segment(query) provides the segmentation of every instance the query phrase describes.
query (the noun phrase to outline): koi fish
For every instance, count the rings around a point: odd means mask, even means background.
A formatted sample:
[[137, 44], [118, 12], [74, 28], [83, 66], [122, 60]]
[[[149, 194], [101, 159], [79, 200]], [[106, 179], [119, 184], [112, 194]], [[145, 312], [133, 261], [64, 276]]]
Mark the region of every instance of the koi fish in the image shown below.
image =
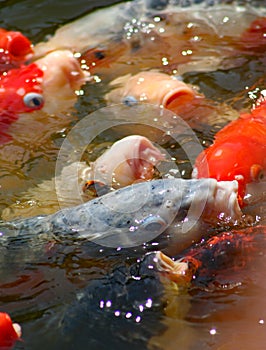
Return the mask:
[[45, 103], [42, 109], [45, 113], [54, 114], [65, 111], [73, 106], [76, 101], [77, 97], [76, 91], [78, 91], [88, 78], [87, 73], [82, 70], [78, 61], [70, 50], [56, 50], [58, 51], [51, 52], [44, 56], [34, 62], [43, 72], [43, 77], [42, 86]]
[[140, 102], [153, 103], [151, 104], [161, 105], [167, 108], [174, 100], [176, 104], [182, 104], [193, 99], [197, 93], [188, 85], [173, 76], [155, 71], [144, 71], [132, 76], [127, 76], [116, 79], [111, 83], [111, 86], [118, 85], [122, 85], [121, 87], [113, 90], [105, 96], [109, 102], [122, 102], [127, 105], [131, 105]]
[[[173, 259], [161, 251], [151, 252], [146, 254], [131, 265], [123, 263], [116, 265], [109, 273], [90, 283], [77, 294], [74, 300], [64, 313], [60, 323], [59, 333], [64, 340], [67, 349], [74, 344], [75, 348], [79, 347], [81, 338], [82, 344], [93, 343], [95, 349], [104, 349], [102, 338], [108, 338], [110, 348], [121, 349], [127, 348], [132, 349], [135, 345], [145, 349], [152, 340], [151, 336], [155, 336], [154, 343], [164, 349], [170, 333], [183, 332], [182, 322], [177, 326], [177, 314], [179, 319], [186, 316], [191, 306], [187, 299], [182, 297], [192, 289], [209, 290], [214, 291], [229, 290], [239, 286], [238, 280], [243, 281], [243, 276], [239, 274], [236, 284], [232, 278], [232, 273], [245, 271], [245, 267], [254, 264], [254, 256], [250, 255], [250, 251], [258, 249], [259, 245], [256, 236], [263, 236], [266, 227], [255, 227], [240, 231], [224, 232], [208, 240], [194, 246], [187, 251], [181, 253], [181, 258]], [[168, 316], [163, 321], [163, 325], [168, 327], [161, 332], [160, 327], [162, 315]], [[121, 332], [122, 327], [128, 331], [129, 336], [125, 337]], [[90, 322], [92, 314], [96, 322]], [[151, 324], [151, 316], [154, 323]], [[160, 336], [156, 335], [160, 330]], [[149, 342], [145, 339], [149, 337]]]
[[30, 59], [33, 54], [33, 50], [32, 45], [28, 38], [21, 33], [16, 31], [8, 31], [4, 29], [0, 28], [0, 72], [6, 71], [12, 68], [19, 67], [23, 63]]
[[[187, 180], [181, 179], [160, 179], [151, 181], [137, 183], [109, 193], [74, 207], [65, 208], [53, 214], [45, 216], [38, 216], [26, 219], [16, 220], [0, 224], [1, 231], [3, 240], [16, 236], [35, 236], [44, 233], [67, 237], [68, 235], [77, 239], [86, 239], [105, 246], [114, 247], [132, 247], [149, 241], [170, 228], [176, 249], [202, 237], [202, 232], [191, 232], [191, 228], [198, 222], [200, 217], [206, 222], [210, 223], [219, 220], [221, 214], [233, 221], [242, 219], [242, 214], [237, 201], [237, 181], [218, 182], [214, 179]], [[174, 219], [176, 224], [173, 228]], [[196, 237], [199, 233], [200, 237]]]
[[165, 155], [144, 136], [136, 135], [131, 135], [116, 142], [99, 157], [88, 165], [86, 162], [77, 161], [63, 167], [60, 174], [51, 180], [45, 180], [36, 186], [23, 193], [20, 203], [16, 203], [4, 209], [1, 214], [5, 221], [20, 217], [27, 217], [46, 213], [47, 214], [53, 213], [61, 207], [68, 207], [76, 205], [124, 186], [130, 185], [133, 183], [152, 179], [154, 174], [154, 169], [160, 161], [165, 159]]
[[212, 124], [220, 122], [224, 122], [235, 119], [237, 115], [236, 111], [229, 106], [223, 103], [217, 103], [206, 98], [199, 90], [196, 86], [187, 84], [181, 80], [183, 78], [156, 71], [145, 71], [132, 75], [128, 75], [117, 78], [110, 83], [111, 91], [104, 96], [108, 103], [122, 103], [127, 106], [132, 106], [141, 103], [147, 103], [161, 106], [173, 112], [190, 124], [190, 126], [199, 128], [203, 123]]
[[164, 159], [164, 156], [146, 137], [138, 135], [131, 135], [114, 143], [110, 149], [109, 149], [103, 154], [93, 163], [92, 162], [91, 170], [88, 175], [89, 178], [95, 179], [105, 184], [110, 184], [116, 188], [128, 186], [135, 182], [147, 180], [151, 180], [154, 172], [154, 166], [158, 164], [159, 161]]
[[8, 350], [12, 348], [15, 345], [16, 341], [20, 340], [22, 334], [20, 325], [16, 323], [12, 323], [12, 321], [10, 317], [7, 313], [1, 312], [0, 313], [0, 349], [3, 350]]
[[53, 114], [71, 107], [74, 103], [77, 97], [75, 93], [85, 81], [85, 75], [81, 69], [77, 60], [74, 58], [72, 53], [66, 50], [61, 50], [51, 53], [29, 65], [22, 65], [20, 68], [12, 69], [0, 76], [0, 143], [5, 143], [13, 138], [6, 133], [9, 126], [17, 120], [20, 114], [33, 112], [41, 109], [46, 113]]
[[[117, 63], [115, 70], [116, 76], [124, 75], [135, 68], [165, 68], [169, 66], [183, 72], [199, 70], [214, 70], [223, 65], [222, 57], [232, 57], [234, 43], [247, 28], [251, 22], [264, 13], [264, 9], [242, 6], [226, 6], [223, 1], [216, 1], [213, 7], [209, 0], [195, 1], [180, 1], [176, 2], [168, 1], [146, 0], [134, 0], [121, 3], [95, 11], [61, 27], [45, 42], [38, 43], [34, 49], [37, 58], [57, 49], [69, 49], [76, 53], [90, 72], [94, 73], [97, 66], [100, 70], [106, 65]], [[114, 69], [109, 69], [109, 74], [113, 75]], [[117, 69], [123, 72], [117, 75]], [[106, 24], [105, 17], [110, 19]], [[234, 21], [238, 22], [237, 29]], [[225, 22], [224, 18], [229, 18]]]
[[239, 185], [238, 196], [239, 203], [242, 208], [246, 204], [251, 203], [254, 199], [252, 195], [261, 191], [265, 190], [266, 158], [266, 97], [261, 97], [255, 107], [248, 113], [241, 114], [238, 119], [230, 123], [215, 135], [215, 140], [213, 144], [199, 155], [196, 159], [192, 177], [197, 178], [204, 178], [208, 177], [217, 179], [219, 181], [226, 181], [237, 180]]
[[27, 66], [24, 65], [19, 68], [10, 70], [6, 73], [0, 76], [0, 143], [4, 143], [11, 140], [13, 138], [6, 133], [9, 126], [18, 119], [18, 115], [21, 113], [31, 112], [42, 108], [44, 103], [41, 84], [42, 83], [43, 71], [34, 63]]

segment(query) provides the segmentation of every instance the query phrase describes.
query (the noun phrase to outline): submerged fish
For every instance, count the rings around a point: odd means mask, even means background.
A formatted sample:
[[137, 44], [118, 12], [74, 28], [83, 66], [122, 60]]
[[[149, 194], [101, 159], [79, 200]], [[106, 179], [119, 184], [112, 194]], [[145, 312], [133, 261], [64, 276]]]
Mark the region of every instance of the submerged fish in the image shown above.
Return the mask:
[[[72, 304], [65, 310], [62, 320], [57, 326], [57, 331], [63, 339], [63, 343], [69, 350], [73, 344], [92, 349], [106, 349], [106, 339], [108, 339], [108, 346], [113, 349], [134, 349], [137, 345], [143, 349], [163, 349], [168, 348], [164, 341], [172, 341], [171, 333], [174, 329], [175, 343], [178, 334], [187, 331], [186, 337], [194, 343], [198, 340], [188, 322], [182, 322], [191, 308], [189, 292], [191, 288], [203, 291], [227, 291], [240, 286], [243, 279], [241, 273], [254, 258], [251, 252], [265, 248], [265, 225], [241, 230], [235, 230], [231, 232], [224, 232], [193, 246], [187, 251], [181, 253], [177, 259], [172, 259], [159, 251], [150, 253], [133, 263], [121, 263], [114, 267], [111, 272], [101, 278], [89, 283], [87, 287], [78, 291]], [[180, 344], [185, 340], [180, 336]], [[240, 272], [233, 280], [236, 271]], [[176, 348], [169, 346], [170, 349]]]
[[173, 238], [177, 247], [197, 239], [191, 230], [198, 222], [201, 217], [207, 222], [216, 222], [221, 218], [235, 223], [242, 215], [237, 202], [237, 182], [218, 182], [213, 179], [190, 180], [174, 179], [167, 179], [140, 183], [129, 186], [107, 194], [78, 206], [64, 209], [54, 214], [46, 216], [41, 216], [4, 223], [1, 226], [2, 241], [6, 238], [21, 235], [29, 236], [41, 234], [50, 234], [90, 240], [103, 245], [113, 247], [122, 246], [126, 247], [135, 246], [151, 240], [170, 228], [174, 221], [180, 223], [175, 228]]
[[[110, 61], [119, 63], [128, 62], [132, 73], [132, 66], [152, 68], [150, 67], [173, 68], [178, 66], [182, 71], [208, 70], [217, 69], [222, 63], [224, 57], [232, 57], [235, 52], [235, 42], [248, 27], [250, 23], [263, 14], [263, 8], [257, 8], [241, 6], [236, 2], [230, 5], [223, 4], [223, 1], [215, 1], [215, 7], [209, 0], [197, 1], [182, 1], [178, 2], [151, 0], [137, 0], [130, 2], [126, 2], [93, 12], [81, 18], [58, 29], [55, 34], [47, 42], [39, 43], [35, 48], [35, 56], [39, 57], [49, 52], [61, 49], [73, 50], [81, 59], [81, 63], [94, 73], [96, 68], [104, 66], [104, 62], [109, 66]], [[110, 18], [107, 24], [105, 18]], [[238, 27], [234, 26], [237, 21]]]
[[12, 348], [14, 348], [13, 347], [17, 341], [21, 339], [21, 327], [16, 323], [12, 323], [12, 321], [10, 317], [7, 313], [1, 312], [0, 313], [0, 349], [3, 350], [8, 350]]
[[28, 38], [21, 33], [16, 31], [8, 31], [0, 27], [0, 72], [5, 72], [13, 68], [18, 67], [32, 57], [33, 51], [32, 45]]
[[[107, 340], [109, 349], [128, 349], [133, 350], [137, 346], [142, 349], [148, 349], [147, 344], [151, 337], [166, 330], [166, 326], [163, 321], [167, 300], [165, 296], [166, 280], [162, 281], [163, 275], [161, 264], [165, 266], [162, 253], [151, 253], [146, 255], [136, 263], [129, 265], [121, 264], [114, 268], [111, 273], [91, 283], [85, 288], [77, 293], [75, 300], [65, 311], [62, 320], [57, 326], [57, 332], [62, 340], [58, 341], [58, 345], [64, 344], [64, 349], [71, 349], [72, 347], [89, 348], [93, 350], [105, 350]], [[182, 305], [179, 305], [180, 315], [184, 316], [189, 308], [189, 301], [184, 297]], [[184, 277], [182, 265], [188, 266], [181, 263], [179, 273], [177, 268], [173, 274], [180, 277], [180, 282], [186, 286], [186, 282], [181, 282]], [[175, 295], [184, 294], [177, 281]], [[57, 349], [54, 343], [51, 348]]]
[[208, 177], [217, 179], [219, 181], [224, 181], [237, 180], [239, 185], [238, 197], [240, 206], [256, 201], [263, 195], [265, 199], [266, 151], [266, 98], [262, 96], [257, 105], [248, 113], [241, 114], [238, 119], [230, 123], [215, 135], [215, 139], [214, 143], [200, 154], [196, 160], [193, 176], [197, 178], [201, 178]]

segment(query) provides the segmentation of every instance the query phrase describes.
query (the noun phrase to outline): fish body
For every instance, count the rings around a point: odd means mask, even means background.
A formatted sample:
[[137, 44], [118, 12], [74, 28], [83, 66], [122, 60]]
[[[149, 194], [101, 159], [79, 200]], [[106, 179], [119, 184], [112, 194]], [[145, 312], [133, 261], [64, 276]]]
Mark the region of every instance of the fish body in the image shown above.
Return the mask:
[[[87, 287], [78, 291], [74, 300], [64, 313], [61, 321], [58, 326], [58, 331], [67, 349], [76, 344], [90, 344], [90, 349], [106, 349], [106, 338], [110, 348], [121, 349], [139, 346], [143, 349], [148, 349], [153, 336], [157, 336], [157, 342], [162, 337], [161, 343], [168, 338], [161, 333], [172, 327], [174, 332], [189, 330], [184, 327], [180, 321], [186, 316], [191, 306], [188, 292], [192, 286], [193, 292], [202, 291], [224, 291], [240, 287], [245, 277], [245, 268], [253, 262], [256, 257], [250, 253], [265, 249], [265, 226], [258, 226], [229, 232], [223, 232], [207, 240], [194, 245], [173, 259], [159, 251], [146, 254], [136, 262], [121, 263], [116, 266], [107, 274], [89, 283]], [[238, 270], [239, 274], [233, 277]], [[191, 328], [189, 333], [191, 337]]]
[[213, 144], [199, 155], [196, 160], [193, 176], [199, 178], [209, 177], [217, 179], [219, 181], [224, 181], [237, 180], [239, 184], [239, 202], [242, 207], [245, 203], [245, 196], [249, 195], [249, 191], [253, 191], [252, 186], [259, 185], [258, 189], [265, 188], [266, 160], [266, 100], [264, 97], [259, 104], [248, 113], [241, 114], [239, 118], [229, 124], [215, 135], [215, 139]]
[[77, 161], [63, 167], [59, 175], [50, 180], [46, 180], [22, 194], [20, 203], [15, 203], [11, 206], [4, 209], [1, 214], [4, 220], [10, 220], [16, 218], [23, 218], [41, 214], [48, 214], [53, 213], [63, 207], [71, 207], [93, 198], [97, 197], [111, 191], [131, 184], [136, 182], [152, 180], [155, 168], [161, 161], [165, 159], [165, 155], [144, 136], [136, 135], [131, 135], [117, 141], [94, 161], [89, 163]]
[[[137, 345], [142, 349], [147, 349], [147, 343], [150, 337], [166, 328], [161, 321], [163, 318], [163, 302], [164, 288], [161, 282], [157, 265], [157, 253], [149, 253], [137, 262], [130, 265], [122, 264], [113, 269], [111, 273], [91, 283], [77, 294], [77, 297], [70, 306], [66, 308], [58, 329], [57, 334], [61, 334], [59, 346], [63, 343], [65, 349], [70, 349], [74, 347], [84, 348], [88, 347], [93, 350], [102, 350], [106, 349], [106, 340], [110, 349], [134, 349]], [[52, 349], [56, 349], [55, 345]]]
[[19, 325], [17, 324], [12, 323], [12, 321], [10, 317], [7, 313], [1, 312], [0, 313], [0, 349], [3, 350], [7, 350], [11, 349], [20, 338], [21, 336], [21, 329]]
[[46, 216], [40, 216], [1, 224], [2, 239], [20, 235], [26, 235], [51, 234], [72, 237], [78, 239], [87, 239], [99, 244], [112, 247], [122, 246], [126, 247], [135, 246], [150, 241], [168, 229], [175, 220], [180, 223], [179, 231], [175, 234], [177, 238], [177, 245], [186, 242], [190, 242], [196, 237], [191, 237], [188, 233], [191, 227], [197, 223], [201, 216], [207, 221], [217, 221], [221, 214], [233, 221], [240, 219], [242, 214], [237, 203], [237, 182], [218, 182], [213, 179], [190, 180], [174, 179], [166, 179], [139, 183], [117, 190], [75, 207], [62, 209], [54, 214]]
[[[48, 41], [40, 43], [35, 46], [35, 57], [41, 57], [49, 52], [61, 49], [71, 50], [81, 56], [81, 63], [88, 66], [93, 74], [106, 65], [110, 72], [110, 63], [116, 62], [120, 63], [116, 68], [120, 69], [123, 62], [129, 62], [131, 73], [135, 67], [156, 68], [178, 67], [183, 72], [188, 71], [216, 69], [222, 62], [223, 56], [232, 57], [232, 53], [235, 53], [234, 40], [239, 37], [249, 25], [253, 21], [263, 13], [264, 9], [242, 6], [236, 1], [228, 6], [222, 1], [215, 1], [215, 7], [212, 1], [180, 1], [136, 0], [125, 2], [93, 12], [72, 22], [58, 29]], [[212, 45], [220, 41], [219, 50]], [[234, 24], [236, 20], [238, 22], [237, 31]], [[108, 24], [104, 19], [109, 18]], [[223, 21], [226, 17], [229, 21]], [[189, 63], [189, 67], [184, 67]]]
[[0, 28], [0, 72], [5, 72], [12, 68], [18, 67], [29, 59], [30, 59], [33, 54], [33, 50], [32, 45], [28, 38], [21, 33], [16, 31], [8, 31], [4, 29]]
[[[215, 276], [219, 270], [220, 275], [227, 274], [230, 269], [232, 273], [245, 267], [255, 256], [256, 251], [265, 247], [265, 243], [266, 225], [257, 225], [259, 226], [249, 227], [243, 229], [233, 230], [221, 233], [211, 237], [207, 241], [199, 243], [191, 247], [182, 254], [181, 261], [190, 261], [194, 266], [195, 276], [199, 277], [199, 285], [210, 280], [210, 276]], [[197, 285], [197, 280], [193, 282]]]

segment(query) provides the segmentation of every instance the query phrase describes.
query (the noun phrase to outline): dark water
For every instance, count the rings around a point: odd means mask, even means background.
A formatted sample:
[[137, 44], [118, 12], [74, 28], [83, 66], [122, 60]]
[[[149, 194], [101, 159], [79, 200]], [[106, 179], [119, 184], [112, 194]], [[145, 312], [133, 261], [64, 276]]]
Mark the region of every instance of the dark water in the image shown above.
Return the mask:
[[[64, 313], [75, 298], [76, 294], [88, 285], [106, 283], [105, 276], [120, 264], [129, 266], [149, 250], [153, 250], [152, 246], [125, 251], [103, 248], [88, 242], [78, 243], [70, 240], [62, 241], [39, 239], [27, 241], [18, 239], [2, 245], [0, 249], [0, 309], [9, 313], [15, 321], [21, 324], [23, 332], [23, 341], [16, 345], [16, 349], [119, 349], [118, 345], [110, 340], [112, 332], [93, 332], [92, 324], [111, 327], [114, 322], [114, 336], [121, 336], [121, 349], [133, 349], [137, 346], [141, 349], [196, 349], [215, 349], [224, 350], [253, 348], [257, 350], [264, 349], [266, 341], [265, 324], [266, 320], [265, 305], [265, 232], [258, 230], [259, 242], [250, 245], [250, 258], [243, 269], [235, 270], [232, 266], [217, 276], [215, 270], [209, 280], [221, 282], [219, 286], [213, 286], [204, 281], [202, 286], [195, 286], [187, 293], [180, 294], [171, 286], [166, 291], [158, 286], [161, 282], [155, 278], [151, 283], [157, 283], [157, 295], [149, 295], [159, 304], [151, 310], [147, 323], [140, 323], [134, 331], [135, 343], [126, 323], [116, 324], [111, 318], [96, 319], [92, 303], [88, 320], [90, 324], [91, 344], [79, 339], [77, 334], [73, 347], [64, 340], [68, 335], [61, 332], [60, 323]], [[116, 3], [112, 1], [16, 1], [0, 1], [0, 27], [21, 31], [35, 43], [43, 40], [45, 36], [54, 32], [59, 26], [101, 7]], [[25, 153], [28, 144], [14, 148], [14, 162], [2, 161], [1, 180], [2, 191], [0, 201], [2, 209], [20, 199], [19, 194], [40, 181], [53, 176], [57, 153], [64, 136], [58, 128], [52, 135], [53, 147], [47, 149], [40, 144], [34, 155]], [[198, 85], [208, 98], [226, 102], [239, 110], [250, 106], [251, 102], [247, 97], [245, 86], [265, 88], [265, 60], [260, 57], [246, 59], [244, 64], [230, 69], [211, 72], [185, 73], [185, 81]], [[108, 90], [104, 83], [96, 87], [89, 84], [84, 87], [85, 95], [78, 100], [76, 115], [80, 118], [103, 105], [102, 95]], [[206, 124], [195, 130], [203, 143], [210, 143], [214, 134], [222, 125], [210, 126]], [[125, 303], [134, 304], [134, 292]], [[169, 151], [173, 148], [168, 144]]]
[[33, 41], [34, 44], [42, 40], [46, 34], [52, 34], [59, 26], [90, 12], [96, 9], [120, 2], [111, 0], [95, 1], [88, 0], [74, 2], [76, 3], [73, 7], [73, 1], [69, 0], [65, 1], [36, 1], [32, 0], [20, 1], [9, 1], [0, 1], [0, 22], [2, 27], [12, 30], [17, 30], [21, 31]]

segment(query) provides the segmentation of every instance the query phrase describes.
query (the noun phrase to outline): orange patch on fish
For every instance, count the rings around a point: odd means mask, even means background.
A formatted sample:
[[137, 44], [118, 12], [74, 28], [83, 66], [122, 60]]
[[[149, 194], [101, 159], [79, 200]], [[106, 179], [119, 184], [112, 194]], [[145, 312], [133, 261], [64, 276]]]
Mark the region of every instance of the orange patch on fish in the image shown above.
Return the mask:
[[262, 98], [258, 104], [248, 113], [243, 114], [236, 120], [230, 123], [215, 135], [215, 139], [214, 143], [200, 154], [196, 160], [195, 165], [194, 176], [198, 178], [209, 177], [217, 179], [219, 181], [224, 181], [237, 180], [239, 184], [239, 189], [238, 193], [240, 206], [245, 205], [244, 197], [248, 194], [246, 191], [248, 184], [256, 182], [257, 183], [265, 181], [266, 165], [266, 99]]

